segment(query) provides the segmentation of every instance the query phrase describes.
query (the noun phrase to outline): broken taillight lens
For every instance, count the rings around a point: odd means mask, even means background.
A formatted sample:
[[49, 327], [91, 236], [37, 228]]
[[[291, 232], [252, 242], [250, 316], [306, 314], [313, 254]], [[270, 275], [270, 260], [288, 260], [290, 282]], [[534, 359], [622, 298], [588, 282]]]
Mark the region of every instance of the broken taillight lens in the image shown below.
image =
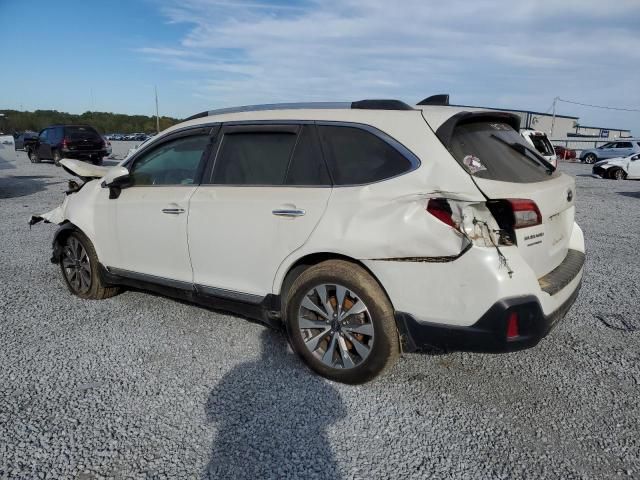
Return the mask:
[[448, 225], [453, 228], [458, 228], [452, 218], [452, 211], [450, 206], [447, 200], [442, 198], [431, 198], [428, 202], [426, 210], [432, 215], [437, 218], [444, 223]]
[[507, 201], [511, 206], [513, 213], [514, 221], [513, 228], [515, 229], [529, 227], [542, 224], [542, 219], [541, 214], [535, 202], [531, 200], [521, 199], [507, 199]]

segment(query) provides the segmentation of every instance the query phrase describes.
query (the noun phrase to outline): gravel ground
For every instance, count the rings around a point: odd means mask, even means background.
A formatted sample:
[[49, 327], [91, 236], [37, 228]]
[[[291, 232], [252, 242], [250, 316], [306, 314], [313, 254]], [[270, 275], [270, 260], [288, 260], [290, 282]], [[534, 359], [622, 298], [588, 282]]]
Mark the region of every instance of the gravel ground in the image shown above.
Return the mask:
[[374, 383], [355, 387], [328, 382], [310, 373], [290, 351], [281, 335], [244, 319], [132, 290], [105, 301], [83, 301], [68, 294], [56, 266], [48, 263], [53, 226], [40, 224], [29, 231], [26, 221], [31, 213], [50, 210], [62, 201], [66, 173], [51, 164], [31, 165], [22, 152], [14, 169], [0, 171], [0, 458], [0, 478], [264, 478], [630, 478], [640, 478], [640, 337], [638, 240], [640, 236], [640, 182], [599, 180], [589, 177], [590, 166], [564, 163], [560, 168], [577, 177], [578, 220], [586, 234], [588, 253], [584, 286], [577, 302], [563, 322], [536, 349], [503, 355], [453, 353], [441, 355], [405, 355], [391, 372]]

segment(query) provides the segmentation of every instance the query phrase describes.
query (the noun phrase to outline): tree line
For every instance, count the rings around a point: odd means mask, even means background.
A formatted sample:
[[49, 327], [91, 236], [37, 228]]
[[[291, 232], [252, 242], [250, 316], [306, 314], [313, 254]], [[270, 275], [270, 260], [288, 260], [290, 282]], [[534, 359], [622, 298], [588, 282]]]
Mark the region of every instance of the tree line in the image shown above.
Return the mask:
[[[19, 111], [15, 110], [1, 110], [0, 114], [4, 114], [4, 117], [0, 116], [0, 131], [7, 133], [23, 132], [28, 130], [37, 132], [50, 125], [57, 124], [89, 124], [103, 134], [108, 133], [132, 133], [136, 132], [149, 133], [156, 133], [156, 117], [141, 115], [130, 115], [105, 112], [95, 112], [87, 111], [81, 114], [74, 114], [52, 110]], [[160, 119], [160, 131], [180, 122], [179, 119], [163, 116]]]

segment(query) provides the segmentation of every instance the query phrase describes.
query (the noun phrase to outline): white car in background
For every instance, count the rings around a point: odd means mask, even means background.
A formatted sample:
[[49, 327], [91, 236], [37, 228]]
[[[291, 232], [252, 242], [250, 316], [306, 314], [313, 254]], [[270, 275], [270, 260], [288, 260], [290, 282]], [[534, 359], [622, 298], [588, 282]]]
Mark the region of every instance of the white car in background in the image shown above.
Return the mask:
[[629, 179], [640, 179], [640, 153], [636, 153], [623, 158], [612, 158], [600, 161], [595, 163], [592, 170], [593, 174], [601, 178], [620, 180]]
[[519, 117], [505, 112], [455, 112], [431, 105], [417, 109], [396, 100], [366, 100], [352, 103], [269, 105], [200, 113], [164, 131], [111, 170], [66, 159], [61, 164], [87, 182], [70, 190], [63, 204], [51, 212], [32, 216], [31, 224], [43, 220], [61, 225], [54, 237], [53, 261], [60, 265], [61, 276], [72, 294], [85, 299], [102, 299], [116, 295], [122, 285], [144, 288], [247, 316], [287, 330], [292, 348], [315, 372], [339, 382], [362, 383], [375, 377], [396, 360], [401, 352], [433, 347], [482, 352], [507, 352], [535, 346], [562, 319], [575, 300], [581, 285], [585, 251], [583, 233], [575, 222], [575, 181], [540, 158], [518, 132]]
[[553, 147], [547, 136], [544, 132], [526, 128], [520, 129], [520, 133], [528, 142], [532, 146], [551, 164], [557, 169], [557, 156]]
[[14, 136], [0, 132], [0, 169], [11, 169], [15, 168], [15, 162], [17, 158], [15, 150]]

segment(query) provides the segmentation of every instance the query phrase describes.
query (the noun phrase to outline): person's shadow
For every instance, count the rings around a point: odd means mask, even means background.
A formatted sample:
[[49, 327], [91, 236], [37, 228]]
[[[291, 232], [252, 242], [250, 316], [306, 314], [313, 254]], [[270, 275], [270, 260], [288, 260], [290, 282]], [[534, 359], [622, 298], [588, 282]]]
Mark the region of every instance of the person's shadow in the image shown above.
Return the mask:
[[332, 384], [306, 369], [295, 355], [289, 351], [284, 334], [265, 329], [261, 334], [262, 350], [260, 359], [237, 366], [227, 373], [210, 393], [206, 408], [207, 419], [217, 424], [217, 433], [212, 448], [210, 461], [203, 475], [206, 478], [224, 479], [303, 478], [341, 478], [325, 431], [330, 425], [346, 416], [346, 409], [337, 391]]

